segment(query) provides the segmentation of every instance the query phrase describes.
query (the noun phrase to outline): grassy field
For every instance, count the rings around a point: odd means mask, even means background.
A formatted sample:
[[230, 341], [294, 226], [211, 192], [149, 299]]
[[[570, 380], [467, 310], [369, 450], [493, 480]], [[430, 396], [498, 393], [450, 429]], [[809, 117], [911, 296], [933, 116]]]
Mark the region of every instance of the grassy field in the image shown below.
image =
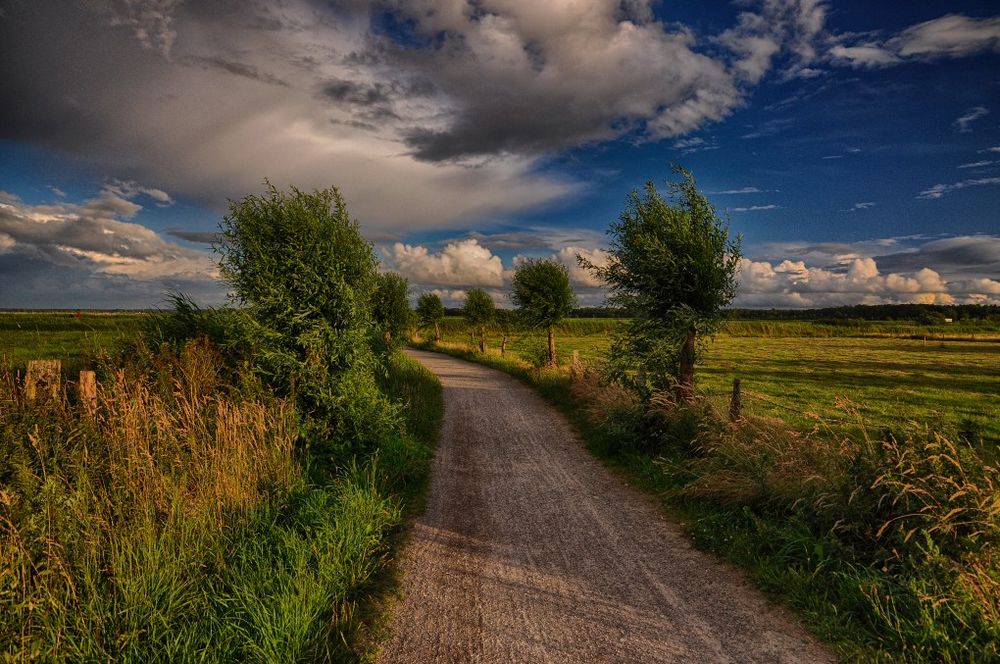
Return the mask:
[[0, 361], [16, 369], [23, 368], [27, 361], [35, 359], [60, 359], [67, 371], [90, 367], [100, 351], [114, 346], [117, 342], [134, 337], [135, 333], [156, 314], [144, 313], [124, 313], [82, 312], [77, 316], [76, 312], [0, 312]]
[[[858, 423], [852, 412], [856, 410], [871, 429], [894, 429], [909, 422], [923, 422], [933, 427], [970, 428], [991, 439], [1000, 440], [1000, 344], [986, 339], [1000, 339], [1000, 329], [987, 327], [944, 328], [894, 323], [845, 326], [796, 322], [736, 322], [731, 322], [708, 345], [696, 371], [700, 389], [709, 396], [720, 401], [728, 398], [734, 378], [741, 378], [745, 406], [750, 413], [779, 417], [800, 427], [826, 426], [855, 429]], [[566, 362], [575, 349], [585, 363], [599, 364], [610, 346], [609, 334], [622, 323], [611, 319], [574, 319], [566, 321], [556, 332], [561, 362]], [[529, 361], [541, 359], [545, 348], [544, 332], [512, 335], [507, 344], [508, 354]], [[466, 343], [469, 338], [461, 319], [448, 319], [442, 329], [447, 342]], [[498, 353], [500, 338], [496, 334], [489, 337], [491, 350]], [[935, 340], [946, 335], [964, 340]]]
[[[721, 335], [703, 363], [702, 382], [724, 384], [734, 368], [763, 382], [798, 386], [800, 397], [810, 391], [820, 401], [862, 385], [871, 418], [888, 420], [894, 435], [860, 436], [847, 425], [811, 434], [795, 424], [812, 422], [795, 411], [790, 392], [750, 396], [786, 419], [748, 415], [735, 423], [699, 398], [690, 406], [655, 398], [645, 404], [627, 391], [587, 376], [572, 378], [566, 369], [534, 368], [519, 356], [534, 357], [541, 340], [533, 336], [512, 340], [507, 357], [471, 351], [455, 321], [442, 351], [507, 371], [533, 387], [567, 416], [591, 451], [658, 500], [699, 547], [708, 549], [744, 570], [750, 580], [794, 609], [814, 632], [832, 645], [844, 661], [887, 662], [984, 662], [1000, 660], [1000, 525], [995, 444], [983, 444], [940, 428], [910, 424], [893, 409], [894, 400], [924, 418], [921, 402], [941, 411], [934, 390], [963, 391], [959, 406], [969, 409], [990, 432], [995, 432], [996, 357], [997, 344], [956, 342], [916, 342], [912, 339], [788, 336], [749, 338]], [[581, 349], [583, 357], [598, 357], [607, 343], [604, 333], [580, 334], [572, 320], [564, 328], [563, 350]], [[823, 364], [810, 373], [797, 367], [811, 361]], [[746, 341], [761, 360], [750, 362]], [[880, 386], [872, 375], [889, 375]]]

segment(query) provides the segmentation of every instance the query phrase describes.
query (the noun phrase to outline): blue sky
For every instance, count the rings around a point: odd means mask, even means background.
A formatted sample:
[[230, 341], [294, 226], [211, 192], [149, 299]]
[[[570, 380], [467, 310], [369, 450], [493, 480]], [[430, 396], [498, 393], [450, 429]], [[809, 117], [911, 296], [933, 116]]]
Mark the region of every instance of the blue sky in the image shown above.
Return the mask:
[[793, 307], [886, 302], [1000, 302], [1000, 17], [993, 2], [866, 3], [807, 0], [660, 3], [635, 0], [350, 2], [177, 1], [0, 3], [0, 307], [145, 307], [160, 304], [165, 290], [182, 290], [209, 304], [223, 299], [207, 243], [230, 199], [258, 191], [265, 176], [279, 186], [339, 186], [387, 266], [409, 277], [414, 294], [434, 289], [454, 304], [472, 286], [484, 286], [502, 302], [514, 263], [524, 256], [552, 256], [567, 263], [584, 304], [603, 302], [601, 285], [574, 266], [577, 253], [602, 261], [606, 230], [631, 188], [670, 177], [670, 164], [687, 166], [745, 243], [739, 305]]

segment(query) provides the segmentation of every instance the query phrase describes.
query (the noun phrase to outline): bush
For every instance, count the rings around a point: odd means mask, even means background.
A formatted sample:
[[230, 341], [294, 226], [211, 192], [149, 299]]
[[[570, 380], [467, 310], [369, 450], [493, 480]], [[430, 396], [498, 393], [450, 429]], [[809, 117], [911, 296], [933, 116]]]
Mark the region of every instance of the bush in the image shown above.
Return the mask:
[[379, 392], [375, 376], [383, 369], [370, 344], [373, 316], [372, 295], [380, 284], [375, 256], [348, 213], [345, 201], [336, 188], [306, 193], [294, 188], [284, 194], [268, 183], [266, 194], [233, 201], [222, 225], [220, 270], [233, 292], [237, 337], [249, 347], [252, 360], [265, 379], [284, 396], [294, 396], [301, 416], [300, 437], [305, 443], [329, 447], [336, 457], [352, 452], [372, 449], [399, 430], [399, 410]]

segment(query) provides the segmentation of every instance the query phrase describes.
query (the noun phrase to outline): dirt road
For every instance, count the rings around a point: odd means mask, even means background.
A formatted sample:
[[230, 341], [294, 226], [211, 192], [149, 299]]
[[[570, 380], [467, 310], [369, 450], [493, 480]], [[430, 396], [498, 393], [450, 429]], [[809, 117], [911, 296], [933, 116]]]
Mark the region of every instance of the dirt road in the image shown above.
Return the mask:
[[402, 555], [402, 595], [391, 624], [391, 634], [380, 655], [379, 662], [645, 663], [660, 662], [826, 662], [833, 658], [785, 612], [750, 587], [738, 575], [709, 556], [695, 550], [649, 499], [627, 486], [587, 453], [564, 419], [531, 390], [501, 372], [438, 354], [413, 350], [412, 355], [442, 378], [446, 411], [426, 509]]

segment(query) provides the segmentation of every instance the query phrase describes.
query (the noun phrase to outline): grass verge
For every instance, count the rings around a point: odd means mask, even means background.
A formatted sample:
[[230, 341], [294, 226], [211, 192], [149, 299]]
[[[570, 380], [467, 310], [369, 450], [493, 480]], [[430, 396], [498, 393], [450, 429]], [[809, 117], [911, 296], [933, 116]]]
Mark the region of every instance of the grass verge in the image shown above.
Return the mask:
[[194, 340], [177, 353], [163, 350], [149, 361], [102, 369], [96, 414], [89, 415], [70, 399], [25, 402], [11, 370], [0, 371], [0, 651], [10, 661], [356, 661], [372, 657], [372, 609], [385, 586], [386, 570], [407, 509], [421, 494], [442, 409], [439, 384], [433, 376], [401, 354], [394, 357], [382, 390], [404, 404], [409, 428], [369, 455], [342, 461], [333, 471], [295, 448], [299, 420], [291, 401], [275, 397], [251, 375], [223, 384], [221, 358], [209, 343]]
[[533, 387], [568, 417], [593, 453], [647, 491], [655, 493], [697, 544], [744, 569], [753, 582], [797, 611], [809, 627], [848, 661], [981, 662], [1000, 659], [1000, 561], [996, 552], [1000, 528], [1000, 488], [996, 484], [996, 450], [918, 426], [893, 436], [808, 435], [772, 418], [752, 418], [732, 426], [704, 400], [693, 407], [679, 407], [663, 395], [644, 405], [627, 393], [593, 380], [571, 381], [567, 371], [537, 369], [515, 359], [471, 352], [460, 343], [426, 347], [506, 371]]

